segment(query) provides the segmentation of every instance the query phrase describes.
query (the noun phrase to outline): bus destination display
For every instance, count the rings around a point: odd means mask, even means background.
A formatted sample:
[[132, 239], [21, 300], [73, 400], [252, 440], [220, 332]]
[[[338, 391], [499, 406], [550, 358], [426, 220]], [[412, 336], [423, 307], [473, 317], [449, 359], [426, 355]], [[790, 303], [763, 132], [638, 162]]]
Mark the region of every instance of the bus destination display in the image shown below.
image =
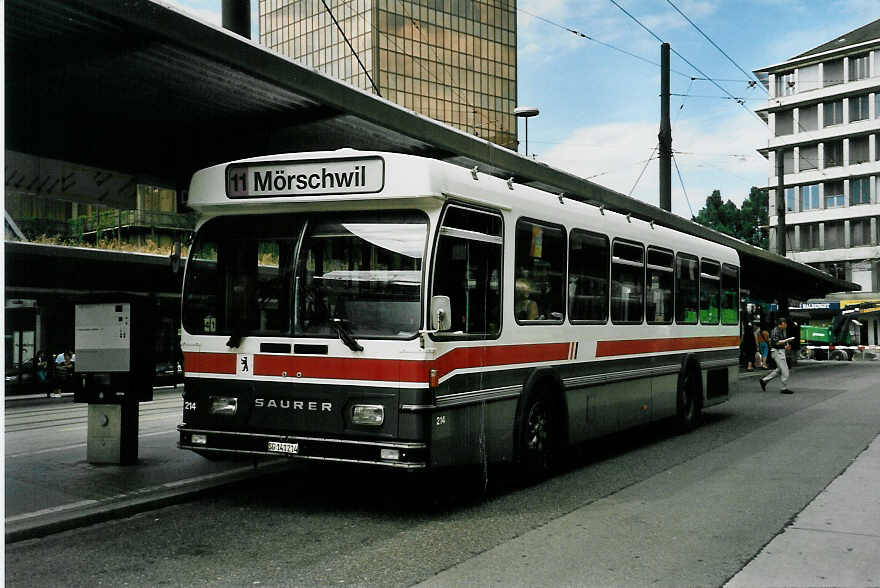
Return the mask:
[[370, 158], [298, 161], [265, 163], [235, 164], [229, 165], [226, 170], [226, 190], [228, 198], [258, 198], [331, 194], [347, 194], [372, 193], [381, 191], [384, 185], [384, 160], [378, 156]]

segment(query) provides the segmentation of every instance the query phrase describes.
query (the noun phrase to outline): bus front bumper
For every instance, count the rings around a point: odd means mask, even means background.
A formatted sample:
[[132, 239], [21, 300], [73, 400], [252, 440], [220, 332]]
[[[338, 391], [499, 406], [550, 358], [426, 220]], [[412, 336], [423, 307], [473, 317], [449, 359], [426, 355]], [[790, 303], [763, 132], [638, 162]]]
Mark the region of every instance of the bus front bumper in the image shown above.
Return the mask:
[[180, 425], [178, 447], [209, 455], [256, 455], [332, 462], [355, 463], [377, 466], [413, 470], [426, 468], [428, 464], [427, 444], [423, 443], [384, 441], [369, 441], [342, 439], [201, 429]]

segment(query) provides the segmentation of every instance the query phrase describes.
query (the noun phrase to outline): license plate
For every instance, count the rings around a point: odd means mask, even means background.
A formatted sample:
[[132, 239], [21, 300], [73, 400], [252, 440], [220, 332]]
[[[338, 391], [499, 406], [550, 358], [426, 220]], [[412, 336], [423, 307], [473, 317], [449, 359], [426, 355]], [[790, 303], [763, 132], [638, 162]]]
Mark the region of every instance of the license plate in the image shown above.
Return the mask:
[[268, 441], [268, 451], [280, 453], [293, 454], [299, 454], [299, 448], [298, 443], [290, 443]]

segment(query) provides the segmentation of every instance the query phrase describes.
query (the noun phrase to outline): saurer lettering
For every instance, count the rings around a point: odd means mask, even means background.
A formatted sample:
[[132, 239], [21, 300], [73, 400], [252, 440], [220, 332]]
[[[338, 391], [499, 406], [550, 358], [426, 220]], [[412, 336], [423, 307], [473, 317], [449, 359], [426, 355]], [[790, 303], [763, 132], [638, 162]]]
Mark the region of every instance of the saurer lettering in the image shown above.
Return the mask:
[[254, 402], [255, 408], [274, 408], [287, 409], [297, 411], [326, 412], [332, 412], [332, 402], [307, 401], [283, 399], [275, 399], [255, 398]]

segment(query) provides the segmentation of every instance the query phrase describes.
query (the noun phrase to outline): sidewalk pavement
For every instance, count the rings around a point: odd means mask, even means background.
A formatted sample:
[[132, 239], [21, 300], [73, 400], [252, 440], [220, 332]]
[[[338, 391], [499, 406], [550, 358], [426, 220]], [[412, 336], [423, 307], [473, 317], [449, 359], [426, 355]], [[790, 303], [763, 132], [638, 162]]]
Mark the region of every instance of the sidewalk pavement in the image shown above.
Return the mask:
[[[31, 456], [15, 458], [18, 473], [31, 470], [33, 479], [10, 479], [10, 458], [6, 458], [6, 504], [8, 516], [5, 520], [6, 542], [10, 543], [126, 516], [189, 500], [196, 495], [219, 487], [292, 467], [292, 462], [284, 459], [254, 464], [246, 462], [212, 462], [187, 451], [182, 451], [166, 438], [141, 436], [138, 465], [133, 466], [90, 466], [79, 456], [71, 463], [70, 452], [58, 451], [37, 452]], [[820, 494], [748, 564], [730, 580], [727, 586], [880, 585], [880, 492], [880, 440], [879, 436], [849, 467]], [[742, 369], [739, 378], [744, 381], [767, 374], [762, 370], [748, 372]]]
[[759, 554], [725, 585], [731, 588], [763, 586], [880, 586], [880, 473], [880, 437], [877, 437], [865, 451], [837, 478], [824, 490], [779, 534], [766, 545]]
[[[176, 448], [177, 434], [169, 431], [146, 433], [142, 427], [138, 442], [138, 462], [131, 465], [91, 464], [86, 461], [85, 432], [81, 443], [65, 447], [50, 448], [14, 455], [4, 454], [5, 488], [5, 536], [7, 544], [132, 515], [192, 499], [197, 495], [211, 491], [223, 486], [295, 467], [296, 463], [286, 459], [251, 461], [210, 461], [190, 451]], [[13, 406], [17, 403], [68, 404], [71, 394], [61, 399], [31, 395], [5, 398], [6, 407]], [[157, 400], [164, 395], [181, 395], [179, 390], [156, 390]]]

